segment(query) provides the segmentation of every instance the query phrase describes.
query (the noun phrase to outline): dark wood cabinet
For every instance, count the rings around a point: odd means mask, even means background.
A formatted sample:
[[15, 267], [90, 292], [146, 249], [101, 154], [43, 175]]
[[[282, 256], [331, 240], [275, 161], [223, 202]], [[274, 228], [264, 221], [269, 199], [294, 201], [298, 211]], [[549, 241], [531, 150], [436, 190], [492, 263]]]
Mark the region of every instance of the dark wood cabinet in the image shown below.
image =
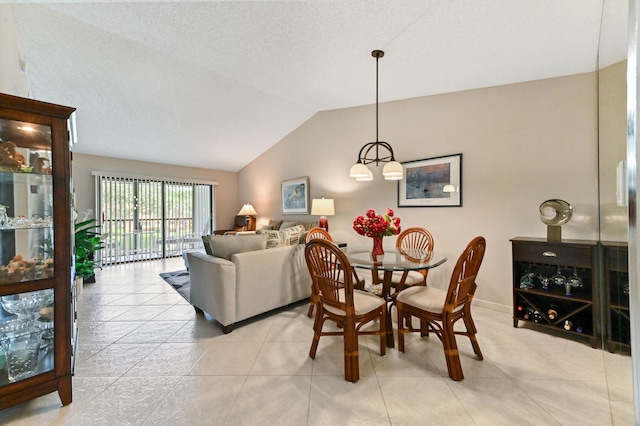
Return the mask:
[[0, 365], [0, 410], [45, 394], [58, 391], [63, 406], [72, 402], [72, 361], [74, 342], [77, 335], [75, 324], [72, 252], [73, 236], [70, 187], [71, 183], [68, 119], [75, 109], [32, 100], [0, 94]]
[[524, 321], [542, 330], [546, 329], [589, 342], [594, 348], [599, 346], [600, 326], [598, 272], [598, 245], [597, 241], [573, 240], [564, 240], [560, 242], [549, 242], [545, 239], [517, 237], [512, 240], [513, 300], [513, 325], [518, 328], [519, 322]]
[[630, 326], [629, 295], [628, 254], [627, 242], [602, 242], [603, 274], [605, 287], [604, 296], [605, 300], [604, 307], [604, 312], [606, 323], [606, 339], [607, 349], [611, 352], [618, 350], [625, 352], [630, 352], [631, 348], [630, 344], [631, 336]]

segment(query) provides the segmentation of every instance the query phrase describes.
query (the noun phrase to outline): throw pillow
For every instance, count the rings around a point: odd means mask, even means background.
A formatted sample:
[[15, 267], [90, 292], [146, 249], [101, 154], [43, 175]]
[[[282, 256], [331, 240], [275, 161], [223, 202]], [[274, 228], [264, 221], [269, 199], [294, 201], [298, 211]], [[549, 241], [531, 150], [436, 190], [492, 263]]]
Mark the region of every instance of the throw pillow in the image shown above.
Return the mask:
[[238, 253], [265, 249], [267, 243], [262, 235], [252, 235], [230, 236], [211, 236], [209, 242], [214, 256], [230, 260], [232, 255]]
[[313, 221], [309, 222], [305, 222], [299, 223], [304, 226], [305, 230], [307, 231], [314, 227], [317, 227], [319, 222], [317, 221]]
[[262, 225], [259, 230], [272, 230], [274, 229], [272, 225]]
[[273, 230], [279, 230], [281, 225], [283, 221], [281, 220], [270, 220], [268, 224], [268, 226], [271, 226]]
[[286, 228], [280, 231], [283, 235], [283, 240], [285, 241], [285, 245], [294, 245], [299, 243], [300, 235], [305, 231], [303, 225], [297, 225], [292, 227]]
[[258, 233], [262, 235], [265, 240], [267, 249], [281, 246], [286, 245], [284, 241], [283, 236], [280, 231], [274, 230], [263, 230]]
[[208, 255], [213, 255], [213, 253], [210, 242], [210, 238], [214, 236], [212, 235], [203, 235], [202, 238], [203, 243], [205, 251]]
[[300, 224], [298, 223], [300, 222], [282, 222], [279, 228], [279, 230], [282, 230], [293, 227]]

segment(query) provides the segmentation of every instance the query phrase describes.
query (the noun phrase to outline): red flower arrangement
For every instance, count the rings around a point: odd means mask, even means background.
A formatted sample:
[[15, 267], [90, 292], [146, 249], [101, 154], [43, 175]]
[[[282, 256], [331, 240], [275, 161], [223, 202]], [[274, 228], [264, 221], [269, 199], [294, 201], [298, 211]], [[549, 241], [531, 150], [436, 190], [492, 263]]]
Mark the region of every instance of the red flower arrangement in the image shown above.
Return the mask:
[[366, 216], [358, 216], [353, 223], [353, 229], [359, 234], [374, 238], [381, 238], [385, 236], [397, 235], [401, 232], [400, 222], [400, 218], [394, 217], [394, 212], [390, 207], [385, 215], [376, 214], [375, 210], [371, 209], [366, 212]]

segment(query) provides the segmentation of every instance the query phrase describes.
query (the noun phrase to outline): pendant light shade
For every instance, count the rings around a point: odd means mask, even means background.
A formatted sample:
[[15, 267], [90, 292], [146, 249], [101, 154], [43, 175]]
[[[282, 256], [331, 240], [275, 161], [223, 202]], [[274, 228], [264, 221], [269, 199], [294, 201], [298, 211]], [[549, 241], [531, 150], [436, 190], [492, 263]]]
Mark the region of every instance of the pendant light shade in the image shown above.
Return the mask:
[[403, 177], [403, 167], [399, 162], [395, 161], [391, 161], [384, 166], [383, 171], [383, 175], [386, 180], [401, 180]]
[[373, 179], [373, 175], [372, 171], [367, 168], [367, 174], [364, 176], [354, 178], [357, 180], [355, 181], [372, 181]]
[[359, 162], [352, 166], [350, 170], [350, 177], [357, 178], [355, 179], [366, 177], [370, 174], [372, 175], [371, 171], [368, 168], [368, 167], [363, 164]]
[[350, 168], [350, 177], [354, 178], [358, 181], [368, 181], [373, 180], [373, 174], [366, 164], [375, 163], [377, 167], [381, 162], [386, 163], [383, 169], [383, 175], [386, 180], [401, 180], [403, 177], [403, 168], [401, 164], [395, 160], [393, 150], [390, 144], [383, 141], [379, 141], [378, 134], [378, 113], [379, 109], [378, 92], [378, 59], [384, 56], [384, 52], [380, 50], [375, 50], [370, 53], [376, 59], [376, 141], [365, 144], [360, 150], [357, 162]]

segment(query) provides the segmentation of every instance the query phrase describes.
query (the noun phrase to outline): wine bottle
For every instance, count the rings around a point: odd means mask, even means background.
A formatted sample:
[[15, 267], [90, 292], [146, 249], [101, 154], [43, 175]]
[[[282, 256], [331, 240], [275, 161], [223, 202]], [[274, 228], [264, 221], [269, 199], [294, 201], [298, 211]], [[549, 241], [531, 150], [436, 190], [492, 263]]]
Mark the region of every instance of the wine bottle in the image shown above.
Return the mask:
[[557, 305], [552, 303], [548, 305], [547, 310], [547, 315], [548, 319], [552, 321], [556, 319], [559, 315], [559, 309]]
[[543, 317], [541, 313], [537, 311], [534, 311], [533, 314], [533, 322], [538, 323], [544, 322], [543, 321]]
[[563, 327], [566, 331], [571, 331], [574, 329], [574, 325], [572, 321], [568, 320], [565, 320]]
[[523, 312], [522, 317], [526, 320], [533, 320], [534, 310], [530, 307], [523, 307]]

